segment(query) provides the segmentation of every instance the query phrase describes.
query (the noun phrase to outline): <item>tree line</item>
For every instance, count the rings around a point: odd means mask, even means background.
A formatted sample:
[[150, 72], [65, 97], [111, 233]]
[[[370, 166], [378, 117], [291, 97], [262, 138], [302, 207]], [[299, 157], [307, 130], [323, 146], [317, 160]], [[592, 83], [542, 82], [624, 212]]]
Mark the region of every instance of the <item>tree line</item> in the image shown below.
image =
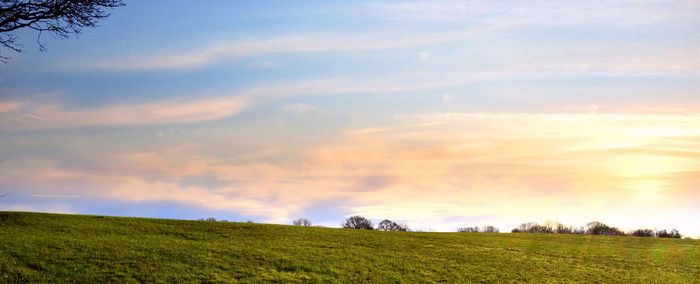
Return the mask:
[[[566, 225], [558, 222], [549, 221], [542, 224], [534, 222], [523, 223], [510, 231], [513, 233], [563, 234], [598, 235], [623, 236], [648, 237], [667, 238], [683, 238], [678, 229], [673, 229], [669, 231], [665, 229], [655, 230], [643, 228], [625, 232], [617, 227], [613, 227], [601, 222], [596, 221], [588, 223], [586, 226], [578, 227]], [[411, 231], [406, 224], [399, 224], [393, 221], [386, 219], [382, 221], [375, 227], [370, 219], [360, 216], [350, 216], [341, 225], [343, 228], [352, 229], [387, 231]], [[468, 226], [458, 228], [456, 232], [469, 233], [500, 233], [499, 227], [491, 226]], [[299, 218], [293, 221], [293, 225], [302, 226], [312, 226], [311, 222], [305, 218]]]
[[[343, 228], [352, 229], [370, 230], [387, 231], [410, 231], [407, 225], [397, 223], [393, 221], [386, 219], [382, 221], [375, 227], [370, 219], [360, 216], [351, 216], [344, 221], [341, 225]], [[294, 226], [310, 226], [313, 224], [306, 218], [299, 218], [292, 221]]]
[[615, 227], [610, 226], [601, 222], [596, 221], [588, 223], [585, 227], [579, 227], [569, 226], [556, 222], [548, 222], [542, 225], [532, 222], [528, 223], [524, 223], [515, 228], [510, 232], [515, 233], [534, 233], [557, 234], [576, 234], [599, 235], [624, 236], [647, 237], [670, 238], [681, 238], [682, 236], [677, 229], [672, 229], [670, 232], [665, 229], [655, 230], [645, 228], [641, 229], [637, 229], [627, 232]]

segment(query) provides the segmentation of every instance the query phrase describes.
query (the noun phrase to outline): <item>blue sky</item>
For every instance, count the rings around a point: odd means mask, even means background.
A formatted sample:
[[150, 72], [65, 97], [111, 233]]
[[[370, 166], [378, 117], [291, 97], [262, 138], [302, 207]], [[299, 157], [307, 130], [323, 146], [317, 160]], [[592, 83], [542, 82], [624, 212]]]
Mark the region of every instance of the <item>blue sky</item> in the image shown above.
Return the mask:
[[638, 227], [676, 227], [690, 235], [700, 235], [697, 227], [700, 180], [700, 53], [700, 6], [692, 1], [579, 2], [498, 1], [433, 3], [416, 1], [366, 2], [319, 1], [301, 4], [278, 1], [234, 2], [128, 1], [97, 27], [67, 41], [42, 36], [47, 52], [39, 53], [33, 32], [21, 32], [25, 50], [0, 67], [0, 153], [4, 162], [0, 168], [0, 190], [15, 193], [0, 200], [1, 209], [195, 219], [205, 217], [282, 223], [303, 215], [318, 224], [336, 226], [347, 215], [361, 214], [374, 219], [393, 218], [417, 229], [450, 231], [465, 225], [498, 225], [505, 231], [522, 222], [554, 220], [577, 225], [598, 219], [629, 230]]

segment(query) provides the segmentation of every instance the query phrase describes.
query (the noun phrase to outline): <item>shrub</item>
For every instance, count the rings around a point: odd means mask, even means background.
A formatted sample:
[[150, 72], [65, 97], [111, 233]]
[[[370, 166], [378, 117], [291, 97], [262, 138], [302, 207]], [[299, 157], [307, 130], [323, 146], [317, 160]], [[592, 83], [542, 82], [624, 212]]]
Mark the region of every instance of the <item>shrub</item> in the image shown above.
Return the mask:
[[342, 225], [343, 228], [355, 229], [372, 230], [374, 229], [373, 225], [371, 221], [361, 216], [352, 216], [348, 218], [347, 218], [343, 224]]
[[300, 218], [293, 220], [293, 225], [298, 226], [311, 226], [312, 224], [308, 219], [304, 218]]

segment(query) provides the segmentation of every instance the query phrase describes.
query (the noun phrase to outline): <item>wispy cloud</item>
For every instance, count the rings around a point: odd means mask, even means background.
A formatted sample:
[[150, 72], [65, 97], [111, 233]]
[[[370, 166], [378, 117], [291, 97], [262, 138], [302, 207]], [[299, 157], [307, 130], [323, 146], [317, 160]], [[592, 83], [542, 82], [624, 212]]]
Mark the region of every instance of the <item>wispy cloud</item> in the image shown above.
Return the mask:
[[69, 109], [57, 104], [45, 104], [41, 102], [18, 104], [20, 103], [6, 103], [17, 106], [6, 111], [0, 124], [1, 129], [19, 129], [23, 130], [86, 127], [102, 127], [143, 125], [177, 123], [184, 123], [219, 119], [233, 115], [241, 111], [245, 105], [245, 101], [238, 97], [224, 97], [176, 102], [164, 102], [122, 105], [115, 105], [79, 110]]
[[620, 27], [639, 26], [679, 17], [678, 11], [680, 6], [685, 8], [687, 13], [682, 15], [687, 19], [692, 19], [692, 12], [694, 5], [691, 1], [645, 1], [630, 3], [591, 1], [586, 2], [576, 1], [563, 1], [555, 3], [548, 1], [530, 1], [523, 3], [516, 1], [500, 1], [496, 2], [488, 1], [445, 1], [438, 3], [426, 1], [403, 1], [395, 3], [368, 3], [362, 10], [367, 16], [396, 21], [419, 22], [427, 23], [455, 23], [486, 22], [493, 19], [514, 21], [518, 21], [532, 25], [555, 27], [569, 25], [599, 24], [604, 23]]
[[[87, 127], [131, 126], [176, 123], [184, 123], [215, 120], [235, 115], [249, 105], [262, 101], [278, 100], [290, 97], [310, 95], [329, 95], [350, 94], [357, 95], [428, 91], [445, 87], [465, 85], [500, 78], [509, 74], [486, 72], [484, 73], [471, 73], [433, 74], [429, 76], [422, 74], [405, 74], [390, 78], [327, 78], [288, 83], [266, 84], [235, 91], [231, 91], [229, 95], [219, 97], [173, 101], [158, 101], [138, 104], [110, 105], [78, 109], [44, 100], [11, 101], [0, 103], [0, 114], [4, 118], [0, 122], [0, 129], [11, 130], [30, 130]], [[318, 107], [308, 104], [293, 104], [282, 108], [286, 111], [298, 113], [310, 111]], [[439, 76], [443, 79], [439, 81], [431, 79], [431, 76]]]
[[[339, 95], [353, 95], [358, 96], [374, 94], [428, 93], [449, 88], [457, 88], [479, 83], [502, 81], [521, 78], [532, 78], [552, 76], [577, 76], [589, 72], [577, 67], [573, 69], [553, 66], [531, 66], [497, 71], [419, 71], [400, 73], [390, 77], [334, 77], [252, 86], [245, 89], [230, 91], [228, 95], [211, 98], [194, 99], [175, 101], [160, 101], [137, 104], [101, 106], [83, 109], [73, 109], [67, 106], [43, 100], [33, 101], [9, 101], [0, 103], [0, 115], [4, 116], [0, 124], [0, 129], [28, 130], [87, 127], [127, 126], [193, 122], [215, 120], [235, 115], [244, 109], [262, 101], [273, 101], [298, 96]], [[690, 100], [681, 105], [675, 102], [667, 106], [664, 101], [656, 102], [652, 105], [625, 105], [623, 109], [629, 112], [654, 113], [693, 113], [697, 108], [697, 102]], [[294, 104], [283, 107], [284, 111], [297, 113], [310, 111], [319, 107], [311, 104]], [[603, 74], [616, 75], [616, 72], [646, 74], [644, 70], [598, 70], [590, 71], [594, 74]], [[615, 111], [621, 107], [611, 102], [602, 102], [595, 108], [605, 112]], [[442, 95], [442, 102], [446, 103], [452, 101], [455, 97], [453, 93]], [[519, 94], [505, 93], [498, 96], [516, 98]], [[561, 110], [579, 111], [589, 105], [575, 109], [557, 108]]]
[[16, 110], [22, 107], [23, 103], [19, 102], [0, 102], [0, 113], [4, 112], [8, 112]]
[[476, 35], [508, 27], [504, 24], [494, 24], [477, 28], [429, 33], [418, 33], [406, 34], [401, 31], [386, 31], [386, 33], [367, 35], [329, 34], [313, 34], [289, 35], [257, 39], [240, 40], [211, 43], [204, 46], [194, 47], [190, 50], [170, 52], [162, 51], [154, 51], [148, 55], [141, 55], [108, 59], [98, 59], [83, 63], [73, 61], [61, 65], [65, 68], [72, 69], [89, 69], [125, 71], [174, 70], [194, 69], [226, 60], [244, 58], [267, 54], [314, 52], [360, 52], [409, 48], [464, 40]]
[[284, 106], [284, 110], [293, 114], [303, 114], [315, 111], [319, 108], [318, 107], [314, 105], [305, 103], [295, 103], [293, 104], [289, 104]]

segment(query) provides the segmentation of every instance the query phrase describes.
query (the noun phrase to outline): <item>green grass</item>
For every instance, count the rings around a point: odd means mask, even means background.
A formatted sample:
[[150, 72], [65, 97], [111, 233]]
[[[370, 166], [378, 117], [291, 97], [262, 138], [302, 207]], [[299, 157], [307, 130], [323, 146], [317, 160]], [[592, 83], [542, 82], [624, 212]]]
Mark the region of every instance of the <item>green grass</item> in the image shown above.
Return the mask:
[[698, 283], [700, 279], [700, 240], [690, 240], [564, 235], [455, 233], [380, 232], [327, 228], [256, 224], [48, 214], [0, 212], [0, 281], [5, 282], [194, 282], [375, 282], [379, 283], [472, 282], [493, 282], [672, 283]]

